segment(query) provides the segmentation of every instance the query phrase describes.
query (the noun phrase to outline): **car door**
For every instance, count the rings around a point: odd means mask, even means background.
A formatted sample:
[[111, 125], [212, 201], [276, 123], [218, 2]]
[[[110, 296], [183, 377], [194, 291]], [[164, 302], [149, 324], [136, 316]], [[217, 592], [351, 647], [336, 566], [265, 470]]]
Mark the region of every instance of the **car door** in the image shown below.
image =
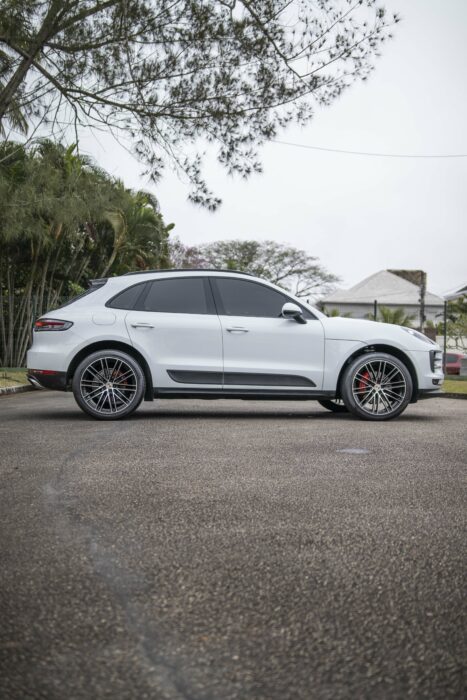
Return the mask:
[[125, 320], [128, 332], [134, 345], [148, 360], [156, 389], [170, 389], [175, 391], [184, 387], [197, 388], [222, 386], [222, 335], [220, 322], [216, 312], [208, 279], [204, 276], [182, 277], [174, 277], [150, 281], [133, 309], [127, 315]]
[[252, 280], [215, 276], [211, 280], [222, 329], [224, 361], [224, 389], [233, 388], [274, 390], [317, 391], [322, 388], [324, 359], [324, 331], [321, 322], [303, 306], [305, 323], [299, 323], [294, 319], [282, 318], [281, 313], [283, 304], [292, 300], [284, 294], [268, 286]]

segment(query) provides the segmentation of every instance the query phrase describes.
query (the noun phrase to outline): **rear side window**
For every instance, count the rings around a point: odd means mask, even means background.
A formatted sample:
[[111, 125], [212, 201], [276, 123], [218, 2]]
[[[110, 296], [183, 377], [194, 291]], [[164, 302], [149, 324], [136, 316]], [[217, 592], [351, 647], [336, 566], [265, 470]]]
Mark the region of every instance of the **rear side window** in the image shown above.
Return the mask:
[[146, 287], [148, 283], [144, 282], [128, 288], [113, 298], [107, 305], [108, 307], [113, 308], [127, 310], [133, 309]]
[[200, 277], [195, 278], [173, 278], [153, 281], [150, 285], [149, 291], [141, 300], [137, 308], [144, 311], [168, 313], [203, 314], [214, 314], [214, 310], [207, 279]]
[[99, 289], [107, 283], [107, 279], [103, 279], [101, 280], [97, 280], [93, 281], [88, 289], [62, 303], [59, 308], [62, 308], [71, 304], [91, 294]]

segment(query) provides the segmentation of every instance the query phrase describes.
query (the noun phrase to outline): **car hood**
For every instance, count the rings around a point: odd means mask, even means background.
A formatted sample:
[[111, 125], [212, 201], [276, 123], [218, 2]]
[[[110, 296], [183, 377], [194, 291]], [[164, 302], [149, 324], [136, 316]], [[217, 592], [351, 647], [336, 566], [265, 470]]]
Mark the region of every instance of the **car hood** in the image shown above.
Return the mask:
[[431, 343], [428, 338], [424, 341], [412, 335], [402, 328], [401, 326], [362, 319], [356, 319], [340, 317], [333, 317], [329, 318], [320, 319], [323, 326], [326, 339], [361, 341], [366, 344], [389, 344], [403, 349], [419, 351], [440, 348], [435, 344]]

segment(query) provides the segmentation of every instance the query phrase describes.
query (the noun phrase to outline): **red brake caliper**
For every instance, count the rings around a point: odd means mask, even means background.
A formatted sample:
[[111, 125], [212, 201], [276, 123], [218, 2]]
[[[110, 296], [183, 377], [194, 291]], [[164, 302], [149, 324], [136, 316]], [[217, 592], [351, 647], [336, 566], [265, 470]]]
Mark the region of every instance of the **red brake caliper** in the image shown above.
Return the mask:
[[370, 386], [368, 380], [370, 379], [370, 375], [368, 371], [366, 369], [365, 371], [361, 373], [361, 379], [359, 380], [358, 387], [359, 389], [368, 391], [370, 390]]

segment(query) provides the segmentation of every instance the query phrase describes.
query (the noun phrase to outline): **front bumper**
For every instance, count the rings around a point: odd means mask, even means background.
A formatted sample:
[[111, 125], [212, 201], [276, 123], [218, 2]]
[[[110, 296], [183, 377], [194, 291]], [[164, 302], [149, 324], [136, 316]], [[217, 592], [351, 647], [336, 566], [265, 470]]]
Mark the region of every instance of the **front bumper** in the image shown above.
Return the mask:
[[418, 392], [420, 399], [423, 394], [427, 393], [431, 394], [438, 391], [442, 387], [444, 380], [444, 375], [441, 368], [434, 367], [432, 353], [425, 351], [408, 351], [407, 354], [411, 360], [417, 374]]
[[432, 389], [420, 389], [418, 393], [418, 400], [421, 400], [429, 398], [435, 398], [443, 395], [444, 393], [441, 388], [442, 387], [435, 387]]

